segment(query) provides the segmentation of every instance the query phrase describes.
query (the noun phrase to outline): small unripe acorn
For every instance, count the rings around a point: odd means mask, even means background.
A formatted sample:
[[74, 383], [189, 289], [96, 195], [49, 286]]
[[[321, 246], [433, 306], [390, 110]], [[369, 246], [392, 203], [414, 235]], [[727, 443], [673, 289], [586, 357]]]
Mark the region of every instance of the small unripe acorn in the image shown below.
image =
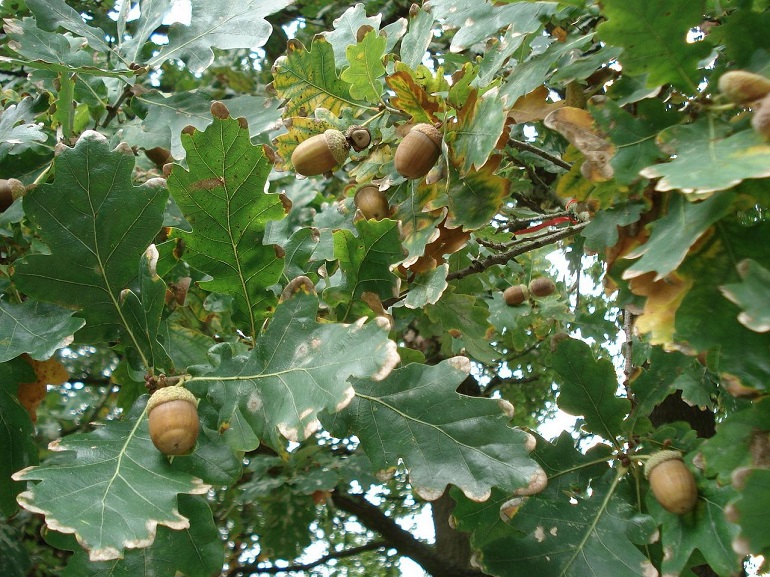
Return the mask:
[[395, 167], [398, 173], [409, 179], [417, 179], [425, 177], [436, 163], [440, 155], [442, 138], [441, 134], [432, 124], [423, 123], [414, 125], [398, 145], [394, 158]]
[[319, 175], [331, 170], [344, 163], [347, 158], [350, 146], [344, 134], [337, 129], [327, 129], [324, 133], [315, 135], [301, 142], [292, 153], [291, 160], [296, 172], [305, 176]]
[[380, 220], [388, 216], [389, 212], [389, 205], [386, 196], [375, 186], [367, 185], [359, 189], [354, 196], [354, 202], [356, 206], [367, 220], [373, 219]]
[[735, 70], [726, 72], [719, 78], [718, 85], [719, 90], [732, 102], [738, 104], [746, 104], [762, 98], [770, 93], [770, 79], [757, 74], [742, 70]]
[[556, 288], [555, 284], [550, 278], [544, 277], [540, 277], [530, 281], [528, 287], [531, 294], [536, 297], [543, 297], [548, 296], [554, 293]]
[[506, 304], [510, 306], [517, 306], [528, 300], [530, 295], [529, 290], [525, 284], [519, 284], [507, 288], [503, 293], [503, 299]]
[[169, 386], [157, 390], [150, 398], [147, 405], [149, 430], [152, 441], [158, 450], [167, 455], [181, 455], [189, 452], [195, 445], [199, 431], [199, 420], [197, 412], [197, 401], [193, 394], [181, 386]]
[[658, 503], [669, 512], [679, 515], [689, 512], [694, 508], [697, 502], [698, 494], [695, 479], [691, 471], [684, 463], [680, 452], [671, 450], [664, 450], [651, 455], [645, 465], [645, 475], [649, 481], [651, 489]]
[[761, 100], [759, 105], [755, 110], [751, 122], [752, 128], [766, 139], [770, 139], [770, 93]]
[[344, 135], [348, 143], [356, 152], [360, 152], [369, 146], [371, 142], [371, 135], [369, 131], [365, 126], [355, 125], [348, 127]]

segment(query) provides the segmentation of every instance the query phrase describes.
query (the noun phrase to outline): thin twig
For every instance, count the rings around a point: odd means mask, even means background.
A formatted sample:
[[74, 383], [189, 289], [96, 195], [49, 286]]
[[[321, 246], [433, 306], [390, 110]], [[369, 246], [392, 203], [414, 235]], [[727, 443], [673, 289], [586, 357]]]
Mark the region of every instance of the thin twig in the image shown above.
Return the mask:
[[539, 156], [567, 170], [571, 170], [571, 165], [559, 158], [541, 149], [523, 141], [511, 139], [507, 142], [515, 149], [530, 152]]
[[575, 235], [589, 224], [588, 222], [581, 222], [553, 233], [551, 233], [532, 239], [526, 239], [510, 251], [488, 257], [486, 259], [474, 261], [469, 267], [454, 272], [447, 275], [447, 281], [451, 280], [460, 279], [473, 274], [481, 272], [492, 266], [506, 263], [517, 256], [548, 245], [565, 238]]
[[107, 115], [103, 123], [102, 122], [102, 127], [106, 127], [117, 115], [120, 107], [127, 98], [132, 95], [132, 87], [130, 84], [126, 84], [126, 85], [118, 98], [115, 103], [111, 106], [107, 106]]
[[624, 385], [627, 397], [631, 403], [632, 409], [635, 404], [635, 399], [631, 387], [631, 379], [635, 370], [633, 359], [633, 344], [632, 339], [633, 327], [635, 318], [628, 308], [623, 309], [623, 326], [625, 337], [625, 342], [623, 347], [624, 359]]

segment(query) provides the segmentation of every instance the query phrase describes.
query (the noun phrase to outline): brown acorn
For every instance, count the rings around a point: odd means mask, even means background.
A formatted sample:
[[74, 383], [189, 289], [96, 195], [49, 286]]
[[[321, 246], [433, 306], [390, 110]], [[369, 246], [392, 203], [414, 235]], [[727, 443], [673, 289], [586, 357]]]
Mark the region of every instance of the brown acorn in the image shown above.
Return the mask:
[[503, 293], [503, 299], [506, 304], [510, 306], [517, 306], [529, 299], [530, 295], [529, 290], [525, 284], [519, 284], [507, 288]]
[[726, 72], [719, 78], [718, 85], [719, 90], [732, 102], [738, 104], [746, 104], [764, 97], [770, 93], [770, 79], [754, 73], [742, 70], [735, 70]]
[[766, 139], [770, 139], [770, 94], [769, 94], [763, 98], [758, 106], [755, 110], [751, 122], [752, 128]]
[[199, 431], [199, 420], [197, 412], [197, 400], [188, 390], [181, 386], [170, 386], [158, 389], [150, 398], [147, 407], [150, 437], [157, 449], [167, 455], [181, 455], [189, 452], [195, 445]]
[[324, 133], [315, 135], [301, 142], [292, 153], [291, 161], [297, 173], [306, 176], [320, 175], [344, 163], [347, 158], [350, 146], [344, 134], [337, 129], [327, 129]]
[[12, 205], [15, 200], [24, 194], [25, 190], [24, 184], [20, 181], [11, 177], [10, 179], [0, 179], [0, 212], [3, 212]]
[[540, 277], [530, 281], [528, 288], [531, 294], [536, 297], [543, 297], [548, 296], [554, 293], [556, 288], [555, 284], [550, 278], [544, 277]]
[[424, 177], [436, 163], [441, 153], [442, 135], [432, 124], [422, 123], [413, 126], [399, 144], [394, 157], [395, 168], [399, 174], [409, 179], [419, 179]]
[[366, 185], [361, 188], [355, 193], [354, 202], [356, 206], [367, 220], [373, 219], [380, 220], [388, 216], [390, 208], [386, 197], [376, 186]]
[[669, 512], [679, 515], [689, 512], [694, 508], [697, 502], [698, 494], [695, 479], [691, 471], [684, 463], [680, 452], [671, 450], [664, 450], [651, 455], [645, 465], [645, 475], [648, 479], [654, 496], [661, 506]]

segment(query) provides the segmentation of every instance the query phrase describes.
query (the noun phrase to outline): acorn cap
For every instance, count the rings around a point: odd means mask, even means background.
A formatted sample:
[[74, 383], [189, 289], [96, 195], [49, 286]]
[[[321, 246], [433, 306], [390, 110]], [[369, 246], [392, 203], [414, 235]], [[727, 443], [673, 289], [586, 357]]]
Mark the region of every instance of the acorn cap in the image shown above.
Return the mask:
[[161, 388], [155, 391], [150, 398], [147, 404], [147, 412], [149, 413], [154, 408], [161, 404], [176, 400], [183, 400], [197, 406], [197, 399], [191, 392], [182, 386], [175, 385], [172, 386]]
[[421, 123], [413, 126], [411, 131], [417, 131], [422, 133], [429, 137], [440, 150], [441, 147], [442, 139], [442, 135], [440, 131], [431, 124], [425, 123]]
[[341, 131], [334, 129], [328, 129], [324, 131], [324, 136], [328, 147], [334, 159], [338, 165], [343, 164], [347, 158], [349, 150], [349, 145], [345, 136]]
[[653, 469], [664, 462], [672, 460], [678, 460], [683, 461], [683, 457], [681, 452], [674, 450], [662, 450], [650, 456], [645, 464], [644, 471], [645, 477], [648, 478]]

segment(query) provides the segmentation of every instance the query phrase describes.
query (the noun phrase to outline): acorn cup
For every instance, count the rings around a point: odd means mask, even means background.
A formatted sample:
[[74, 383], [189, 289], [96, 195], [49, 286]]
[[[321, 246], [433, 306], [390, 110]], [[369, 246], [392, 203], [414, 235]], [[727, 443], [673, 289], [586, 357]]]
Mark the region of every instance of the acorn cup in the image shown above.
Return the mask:
[[367, 185], [362, 187], [355, 193], [354, 202], [357, 208], [368, 221], [372, 219], [379, 220], [385, 218], [389, 215], [390, 209], [386, 196], [375, 186]]
[[689, 468], [683, 463], [681, 452], [670, 450], [664, 450], [651, 455], [645, 465], [644, 472], [649, 481], [651, 489], [655, 498], [664, 509], [674, 514], [681, 515], [690, 511], [694, 508], [697, 502], [698, 494], [695, 478]]
[[197, 412], [197, 400], [194, 395], [182, 386], [169, 386], [157, 390], [150, 398], [147, 405], [148, 419], [150, 436], [157, 449], [167, 455], [180, 455], [188, 453], [195, 445], [199, 431], [199, 420]]
[[414, 125], [398, 145], [394, 159], [395, 167], [398, 173], [408, 179], [419, 179], [425, 177], [437, 161], [441, 153], [442, 134], [433, 125], [424, 123]]

